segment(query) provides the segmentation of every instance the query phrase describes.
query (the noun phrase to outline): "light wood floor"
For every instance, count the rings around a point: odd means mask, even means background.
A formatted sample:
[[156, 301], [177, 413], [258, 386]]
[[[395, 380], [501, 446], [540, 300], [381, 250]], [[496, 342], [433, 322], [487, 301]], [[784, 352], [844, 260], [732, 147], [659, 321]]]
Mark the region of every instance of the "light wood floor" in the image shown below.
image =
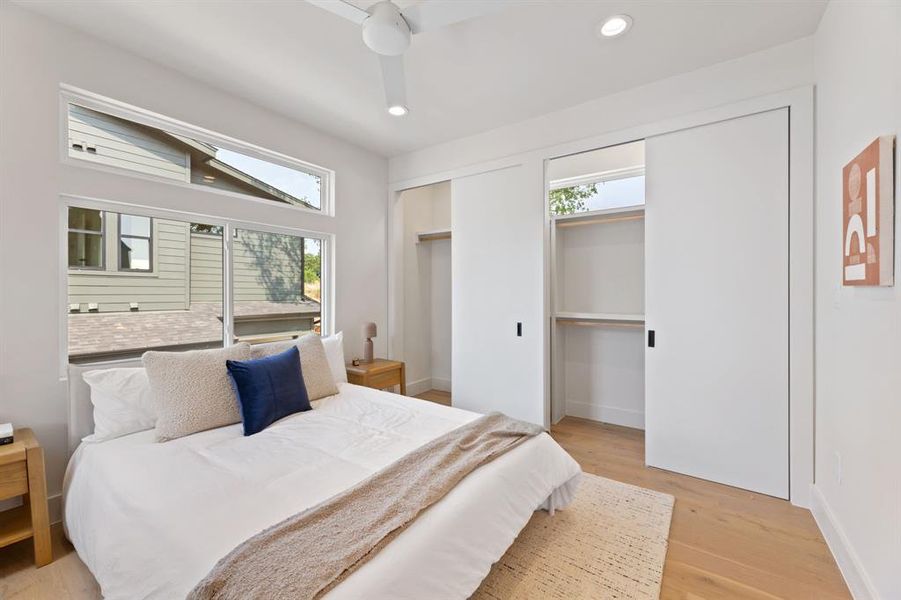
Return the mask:
[[794, 507], [787, 501], [644, 466], [644, 431], [567, 417], [552, 429], [552, 435], [579, 463], [586, 472], [675, 495], [676, 499], [663, 578], [662, 599], [759, 599], [826, 600], [851, 598], [832, 556], [809, 511]]
[[[568, 417], [552, 428], [552, 436], [590, 473], [672, 494], [676, 499], [663, 580], [662, 600], [762, 599], [823, 600], [851, 598], [811, 514], [781, 500], [644, 466], [644, 432]], [[98, 586], [63, 536], [59, 524], [53, 527], [54, 563], [36, 571], [29, 541], [0, 550], [0, 599], [95, 600], [100, 597]], [[429, 391], [419, 397], [447, 405], [451, 396], [445, 392]]]

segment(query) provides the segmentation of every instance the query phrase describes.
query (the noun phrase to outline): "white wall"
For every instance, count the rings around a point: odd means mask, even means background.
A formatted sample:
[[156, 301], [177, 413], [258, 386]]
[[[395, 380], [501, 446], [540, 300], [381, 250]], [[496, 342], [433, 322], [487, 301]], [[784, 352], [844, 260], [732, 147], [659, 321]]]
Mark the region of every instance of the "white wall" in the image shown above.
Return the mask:
[[645, 429], [645, 349], [643, 328], [612, 326], [601, 327], [589, 326], [558, 325], [557, 331], [564, 339], [562, 373], [566, 415], [584, 418], [640, 429]]
[[[563, 343], [552, 379], [560, 380], [553, 399], [555, 404], [565, 401], [565, 414], [644, 429], [644, 328], [615, 326], [579, 326], [558, 323], [556, 330]], [[557, 312], [644, 314], [644, 219], [569, 227], [556, 227], [557, 287]], [[562, 417], [559, 406], [554, 406], [555, 419]], [[645, 162], [642, 154], [633, 165]]]
[[452, 310], [451, 240], [436, 240], [431, 242], [431, 354], [431, 388], [451, 392]]
[[557, 226], [557, 310], [563, 312], [581, 312], [644, 314], [644, 219], [617, 221], [570, 227]]
[[804, 38], [790, 43], [597, 99], [569, 108], [472, 136], [391, 158], [389, 181], [396, 182], [455, 169], [571, 141], [663, 120], [693, 112], [813, 83], [812, 38]]
[[640, 167], [644, 166], [644, 140], [580, 153], [558, 158], [549, 162], [547, 172], [547, 177], [550, 182], [563, 179], [575, 178], [610, 171]]
[[[842, 168], [877, 136], [901, 132], [901, 4], [894, 2], [845, 2], [833, 0], [827, 8], [815, 37], [817, 93], [817, 187], [816, 226], [817, 244], [816, 345], [816, 475], [815, 512], [856, 598], [901, 599], [901, 383], [901, 286], [898, 282], [900, 245], [896, 240], [895, 287], [841, 288], [842, 196]], [[901, 213], [896, 212], [896, 237], [901, 233], [897, 221]], [[896, 197], [901, 187], [896, 179]], [[896, 155], [896, 171], [901, 171]]]
[[431, 389], [450, 390], [451, 334], [451, 285], [450, 240], [419, 242], [417, 233], [450, 227], [450, 181], [402, 191], [397, 202], [403, 217], [402, 237], [404, 310], [403, 315], [403, 359], [406, 364], [407, 393], [412, 396]]
[[[0, 6], [0, 118], [3, 124], [0, 169], [0, 420], [33, 428], [46, 450], [49, 493], [59, 494], [66, 460], [67, 382], [60, 378], [61, 319], [66, 317], [60, 302], [60, 193], [65, 193], [282, 225], [336, 233], [336, 326], [346, 330], [346, 355], [360, 354], [359, 326], [364, 320], [386, 324], [386, 161], [367, 151], [197, 83], [170, 70], [3, 2]], [[60, 163], [59, 84], [66, 83], [336, 170], [336, 218], [312, 215], [285, 207], [250, 202], [237, 198]], [[385, 353], [387, 335], [376, 338], [376, 353]]]

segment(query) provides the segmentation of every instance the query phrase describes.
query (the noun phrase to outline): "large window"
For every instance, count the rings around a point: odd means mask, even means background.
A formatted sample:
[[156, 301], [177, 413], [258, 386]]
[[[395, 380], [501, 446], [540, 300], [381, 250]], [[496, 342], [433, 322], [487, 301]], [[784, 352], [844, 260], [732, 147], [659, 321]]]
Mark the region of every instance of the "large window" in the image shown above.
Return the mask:
[[223, 191], [242, 194], [277, 203], [320, 211], [324, 208], [329, 180], [329, 172], [296, 160], [259, 150], [243, 149], [177, 132], [151, 126], [71, 102], [67, 106], [67, 155], [72, 158], [141, 175]]
[[[292, 339], [310, 331], [321, 332], [324, 292], [322, 266], [328, 238], [261, 231], [255, 228], [139, 214], [70, 206], [68, 210], [69, 263], [68, 280], [68, 348], [70, 361], [83, 362], [139, 356], [148, 349], [182, 350], [215, 347], [244, 340], [253, 343]], [[222, 284], [229, 279], [232, 283], [230, 291]]]

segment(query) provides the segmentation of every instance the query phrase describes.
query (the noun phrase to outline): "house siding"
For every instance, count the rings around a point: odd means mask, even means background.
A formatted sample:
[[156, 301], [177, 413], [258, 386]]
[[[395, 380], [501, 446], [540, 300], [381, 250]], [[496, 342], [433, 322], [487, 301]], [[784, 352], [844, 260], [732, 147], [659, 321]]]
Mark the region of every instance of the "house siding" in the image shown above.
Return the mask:
[[190, 264], [190, 295], [192, 300], [196, 302], [222, 302], [222, 277], [223, 265], [221, 236], [204, 234], [191, 234]]
[[[185, 182], [190, 181], [190, 170], [189, 155], [173, 141], [150, 128], [79, 106], [70, 104], [68, 122], [68, 153], [70, 157], [95, 163], [129, 170], [149, 175]], [[86, 149], [76, 149], [75, 144]], [[93, 153], [85, 148], [95, 148]]]
[[137, 302], [140, 310], [184, 310], [189, 306], [188, 285], [190, 275], [186, 269], [186, 254], [188, 246], [189, 225], [183, 222], [155, 219], [153, 223], [153, 271], [149, 273], [117, 272], [118, 254], [109, 250], [116, 247], [115, 232], [107, 229], [106, 271], [70, 271], [68, 278], [68, 303], [81, 305], [81, 311], [88, 311], [88, 303], [97, 303], [100, 312], [130, 311], [130, 303]]
[[[236, 302], [262, 301], [285, 302], [300, 302], [302, 294], [303, 271], [300, 256], [302, 249], [298, 239], [240, 230], [233, 244], [234, 258], [234, 296]], [[222, 291], [222, 250], [221, 237], [205, 234], [191, 234], [190, 287], [191, 300], [195, 302], [220, 302]], [[277, 247], [272, 247], [273, 240], [282, 243]]]

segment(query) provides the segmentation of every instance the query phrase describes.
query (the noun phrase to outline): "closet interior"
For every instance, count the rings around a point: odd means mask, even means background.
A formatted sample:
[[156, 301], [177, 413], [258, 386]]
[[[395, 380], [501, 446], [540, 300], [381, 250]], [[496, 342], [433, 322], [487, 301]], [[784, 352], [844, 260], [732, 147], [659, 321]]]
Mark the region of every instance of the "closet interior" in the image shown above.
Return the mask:
[[[408, 395], [415, 396], [431, 391], [450, 393], [451, 386], [451, 183], [447, 181], [400, 192], [399, 207], [403, 220], [403, 279], [404, 283], [403, 342]], [[436, 398], [449, 404], [449, 396]]]
[[644, 428], [645, 381], [644, 304], [645, 297], [644, 238], [645, 168], [644, 141], [629, 143], [554, 159], [548, 162], [552, 287], [550, 298], [552, 309], [551, 338], [551, 418], [556, 423], [566, 415], [637, 428]]

